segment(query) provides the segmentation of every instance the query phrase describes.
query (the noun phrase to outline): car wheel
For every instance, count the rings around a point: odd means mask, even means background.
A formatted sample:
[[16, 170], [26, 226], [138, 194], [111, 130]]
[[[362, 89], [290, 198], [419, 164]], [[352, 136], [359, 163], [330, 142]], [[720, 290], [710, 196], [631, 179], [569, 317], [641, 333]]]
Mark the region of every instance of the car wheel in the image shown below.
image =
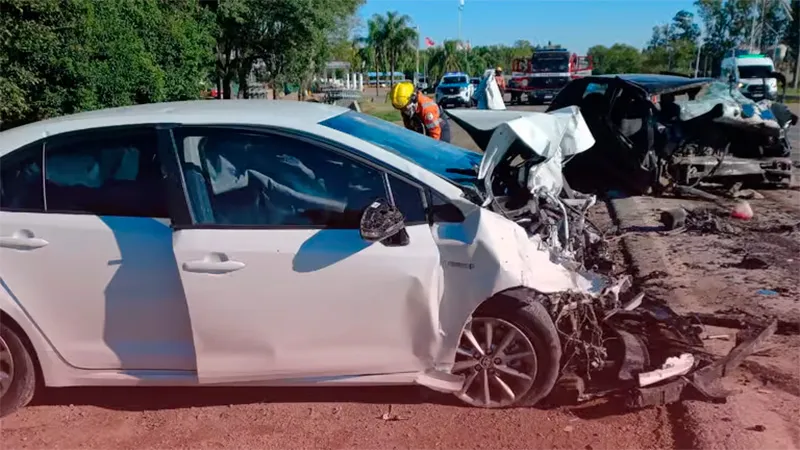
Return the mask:
[[0, 332], [0, 417], [4, 417], [27, 405], [33, 398], [36, 386], [36, 372], [32, 358], [19, 336], [8, 327], [1, 327]]
[[561, 356], [561, 347], [556, 328], [545, 307], [538, 301], [512, 298], [504, 295], [479, 308], [464, 328], [452, 373], [466, 376], [462, 390], [455, 395], [467, 405], [485, 408], [497, 408], [534, 405], [548, 395], [557, 381]]

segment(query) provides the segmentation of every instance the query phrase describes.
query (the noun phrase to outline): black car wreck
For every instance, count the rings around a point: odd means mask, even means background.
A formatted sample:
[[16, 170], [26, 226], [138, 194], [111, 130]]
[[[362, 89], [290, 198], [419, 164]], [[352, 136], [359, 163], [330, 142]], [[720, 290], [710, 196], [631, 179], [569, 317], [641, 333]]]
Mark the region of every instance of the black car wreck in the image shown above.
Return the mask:
[[701, 181], [731, 185], [737, 182], [771, 183], [780, 184], [788, 183], [791, 177], [792, 163], [789, 157], [791, 150], [785, 131], [797, 122], [797, 117], [782, 103], [756, 104], [745, 98], [729, 85], [710, 78], [693, 78], [671, 75], [648, 75], [626, 74], [594, 76], [574, 80], [559, 93], [548, 108], [548, 112], [574, 105], [578, 106], [596, 141], [592, 149], [576, 156], [564, 167], [563, 172], [571, 187], [584, 192], [593, 192], [620, 189], [633, 193], [658, 193], [676, 186], [695, 186]]

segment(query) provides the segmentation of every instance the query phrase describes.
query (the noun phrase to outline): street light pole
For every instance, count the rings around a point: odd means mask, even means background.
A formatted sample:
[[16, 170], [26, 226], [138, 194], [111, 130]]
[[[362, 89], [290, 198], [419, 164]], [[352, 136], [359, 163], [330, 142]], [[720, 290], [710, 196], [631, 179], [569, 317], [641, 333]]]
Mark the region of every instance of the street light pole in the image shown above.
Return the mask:
[[460, 47], [462, 38], [461, 31], [462, 17], [462, 13], [464, 6], [464, 0], [459, 0], [458, 15], [458, 44]]
[[416, 28], [417, 35], [416, 56], [416, 61], [414, 79], [414, 85], [416, 86], [418, 85], [419, 73], [419, 58], [420, 38], [419, 25], [417, 25]]

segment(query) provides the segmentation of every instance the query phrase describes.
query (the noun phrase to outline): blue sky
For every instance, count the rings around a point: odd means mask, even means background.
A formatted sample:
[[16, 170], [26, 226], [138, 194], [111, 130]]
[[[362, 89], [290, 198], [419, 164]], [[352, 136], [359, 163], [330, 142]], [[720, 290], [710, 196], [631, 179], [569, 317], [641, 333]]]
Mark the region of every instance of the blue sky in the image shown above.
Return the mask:
[[[668, 23], [675, 13], [682, 9], [695, 12], [692, 0], [466, 0], [462, 16], [462, 39], [468, 40], [474, 45], [504, 44], [509, 45], [519, 39], [526, 39], [534, 43], [546, 44], [548, 40], [560, 44], [574, 52], [585, 53], [588, 48], [595, 44], [610, 45], [619, 42], [642, 48], [651, 36], [653, 26]], [[374, 14], [395, 11], [409, 15], [420, 28], [421, 37], [431, 37], [438, 45], [443, 39], [455, 39], [458, 35], [458, 0], [368, 0], [359, 13], [363, 23]]]

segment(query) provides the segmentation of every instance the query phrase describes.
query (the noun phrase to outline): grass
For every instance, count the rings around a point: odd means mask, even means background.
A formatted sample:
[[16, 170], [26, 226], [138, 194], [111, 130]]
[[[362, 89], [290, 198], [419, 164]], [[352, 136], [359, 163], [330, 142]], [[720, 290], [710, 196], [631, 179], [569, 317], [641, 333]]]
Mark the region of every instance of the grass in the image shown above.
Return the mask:
[[402, 118], [399, 111], [394, 109], [389, 103], [366, 102], [359, 104], [363, 113], [391, 122], [402, 122]]

